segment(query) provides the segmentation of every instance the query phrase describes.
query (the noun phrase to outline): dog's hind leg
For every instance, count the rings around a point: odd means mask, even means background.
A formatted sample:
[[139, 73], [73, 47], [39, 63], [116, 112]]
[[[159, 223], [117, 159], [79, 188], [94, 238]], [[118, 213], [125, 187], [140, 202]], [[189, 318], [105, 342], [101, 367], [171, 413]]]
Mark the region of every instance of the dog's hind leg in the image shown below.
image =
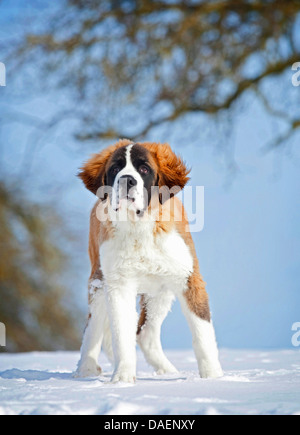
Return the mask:
[[144, 295], [141, 299], [141, 312], [137, 334], [137, 340], [139, 345], [142, 350], [147, 361], [155, 369], [158, 374], [171, 373], [177, 373], [176, 369], [167, 358], [163, 351], [161, 343], [161, 327], [164, 320], [170, 310], [174, 297], [172, 293], [167, 291], [157, 296]]

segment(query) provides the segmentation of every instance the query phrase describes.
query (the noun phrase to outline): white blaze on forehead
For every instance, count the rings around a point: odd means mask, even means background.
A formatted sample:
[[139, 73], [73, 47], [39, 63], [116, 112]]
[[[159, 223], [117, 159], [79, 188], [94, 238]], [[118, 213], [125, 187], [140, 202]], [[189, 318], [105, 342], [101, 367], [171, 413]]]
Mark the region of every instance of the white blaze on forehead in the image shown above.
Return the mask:
[[120, 179], [126, 175], [131, 176], [137, 181], [137, 185], [130, 190], [130, 196], [135, 199], [134, 206], [137, 210], [143, 210], [145, 205], [144, 196], [144, 183], [143, 179], [137, 169], [134, 167], [131, 154], [134, 143], [126, 147], [126, 165], [118, 174], [115, 180], [113, 188], [113, 198], [112, 200], [114, 209], [118, 209], [120, 205]]
[[132, 161], [131, 158], [131, 152], [133, 147], [133, 143], [132, 145], [127, 146], [126, 151], [126, 168], [131, 166], [133, 167]]
[[118, 174], [119, 178], [125, 175], [132, 175], [137, 181], [137, 183], [140, 179], [143, 183], [143, 180], [141, 176], [135, 167], [134, 167], [131, 156], [132, 151], [133, 145], [134, 144], [127, 146], [126, 151], [126, 165], [124, 169]]

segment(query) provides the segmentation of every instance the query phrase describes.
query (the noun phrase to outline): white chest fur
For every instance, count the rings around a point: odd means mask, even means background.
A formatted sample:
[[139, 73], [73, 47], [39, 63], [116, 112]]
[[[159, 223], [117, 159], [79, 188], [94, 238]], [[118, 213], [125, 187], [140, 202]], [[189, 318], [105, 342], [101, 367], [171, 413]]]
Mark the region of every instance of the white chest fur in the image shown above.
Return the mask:
[[162, 285], [172, 282], [175, 286], [177, 282], [181, 287], [193, 271], [193, 258], [188, 247], [181, 236], [174, 229], [171, 233], [166, 233], [154, 236], [153, 229], [153, 223], [148, 222], [132, 223], [125, 222], [116, 229], [114, 237], [105, 242], [100, 249], [100, 258], [102, 270], [105, 278], [116, 280], [117, 279], [136, 280], [139, 287], [143, 287], [142, 292], [152, 292], [154, 287], [158, 287], [154, 283]]

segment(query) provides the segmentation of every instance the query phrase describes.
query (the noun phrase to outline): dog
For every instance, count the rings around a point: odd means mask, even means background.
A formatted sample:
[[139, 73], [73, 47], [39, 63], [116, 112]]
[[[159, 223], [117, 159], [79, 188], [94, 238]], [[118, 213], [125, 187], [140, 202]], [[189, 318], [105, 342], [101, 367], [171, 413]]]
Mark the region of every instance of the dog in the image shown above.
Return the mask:
[[[92, 156], [80, 170], [79, 176], [89, 190], [99, 198], [91, 214], [89, 246], [92, 273], [89, 282], [89, 315], [81, 349], [81, 356], [75, 376], [81, 378], [98, 376], [102, 373], [97, 361], [102, 348], [115, 366], [111, 382], [135, 383], [136, 379], [136, 342], [140, 346], [148, 363], [153, 366], [157, 374], [177, 373], [176, 369], [163, 352], [160, 336], [162, 323], [170, 310], [173, 300], [178, 298], [191, 330], [200, 376], [204, 378], [217, 378], [223, 375], [219, 359], [217, 344], [209, 307], [209, 301], [204, 282], [200, 273], [198, 261], [187, 218], [182, 202], [175, 196], [189, 181], [189, 171], [181, 158], [174, 153], [169, 145], [149, 142], [137, 143], [124, 139]], [[141, 295], [141, 311], [138, 319], [136, 303], [137, 295]]]

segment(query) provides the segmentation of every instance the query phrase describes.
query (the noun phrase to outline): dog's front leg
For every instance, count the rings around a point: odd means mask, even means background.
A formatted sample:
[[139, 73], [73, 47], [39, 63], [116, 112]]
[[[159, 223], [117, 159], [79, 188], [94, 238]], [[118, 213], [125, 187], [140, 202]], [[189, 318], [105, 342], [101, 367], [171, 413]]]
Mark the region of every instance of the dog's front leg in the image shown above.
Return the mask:
[[112, 333], [115, 368], [112, 379], [114, 383], [119, 382], [134, 383], [136, 379], [136, 339], [137, 323], [136, 300], [137, 293], [135, 287], [131, 282], [111, 282], [107, 283], [106, 292], [106, 298]]

